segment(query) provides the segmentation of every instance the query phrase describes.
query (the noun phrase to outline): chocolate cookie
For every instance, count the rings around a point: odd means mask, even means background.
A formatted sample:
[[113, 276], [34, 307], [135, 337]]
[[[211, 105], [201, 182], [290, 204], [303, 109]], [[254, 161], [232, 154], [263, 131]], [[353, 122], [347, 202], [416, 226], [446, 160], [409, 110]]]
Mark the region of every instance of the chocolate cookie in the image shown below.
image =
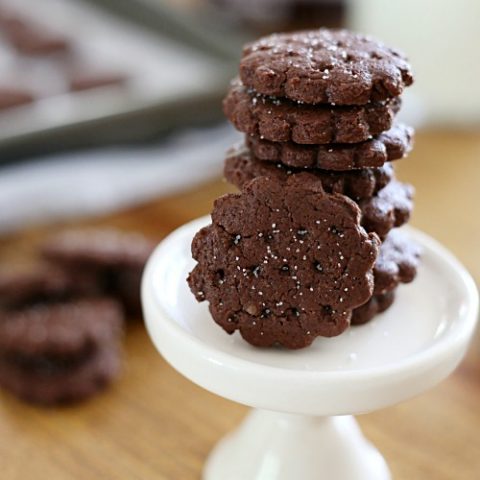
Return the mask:
[[0, 87], [0, 110], [3, 110], [15, 107], [32, 103], [34, 101], [34, 97], [32, 93], [26, 90], [21, 89], [13, 87]]
[[100, 285], [95, 282], [95, 278], [89, 275], [84, 275], [79, 272], [66, 272], [54, 266], [43, 264], [35, 264], [22, 267], [9, 267], [3, 266], [0, 270], [0, 307], [7, 308], [17, 308], [29, 304], [66, 300], [80, 296], [100, 295], [101, 291]]
[[19, 17], [10, 15], [5, 18], [0, 19], [0, 23], [9, 42], [21, 53], [27, 55], [45, 55], [68, 51], [70, 47], [70, 43], [68, 39], [61, 35], [51, 32], [46, 29]]
[[[393, 172], [383, 171], [379, 172], [363, 170], [342, 173], [314, 171], [310, 172], [324, 188], [328, 192], [345, 194], [356, 200], [360, 196], [359, 204], [362, 214], [362, 225], [369, 232], [376, 232], [382, 240], [394, 227], [399, 227], [408, 221], [413, 207], [413, 189], [411, 185], [392, 180]], [[281, 180], [299, 175], [298, 171], [284, 167], [279, 164], [275, 166], [253, 160], [245, 149], [241, 155], [227, 158], [225, 166], [225, 174], [227, 179], [240, 188], [244, 188], [248, 181], [259, 175], [263, 175]], [[386, 186], [378, 191], [377, 179], [380, 185], [390, 179]], [[373, 190], [377, 190], [374, 196], [365, 195]]]
[[401, 102], [398, 98], [376, 103], [370, 103], [364, 106], [340, 107], [302, 105], [286, 99], [265, 97], [247, 89], [240, 82], [233, 82], [231, 87], [223, 103], [225, 114], [238, 130], [274, 142], [287, 142], [291, 141], [302, 144], [358, 143], [369, 139], [373, 136], [390, 129], [395, 115], [399, 110]]
[[374, 294], [379, 295], [387, 293], [395, 289], [401, 283], [409, 283], [415, 278], [420, 259], [421, 251], [420, 247], [414, 242], [410, 238], [406, 233], [400, 230], [394, 229], [388, 235], [382, 244], [380, 250], [374, 269], [374, 282], [375, 280]]
[[380, 248], [380, 252], [374, 267], [374, 295], [367, 303], [358, 308], [353, 311], [351, 322], [352, 325], [357, 325], [365, 323], [370, 320], [376, 315], [386, 310], [393, 304], [395, 296], [396, 289], [400, 283], [409, 283], [414, 280], [420, 260], [421, 251], [419, 246], [412, 241], [406, 233], [400, 230], [395, 229], [390, 232]]
[[[370, 198], [387, 185], [395, 177], [392, 165], [388, 163], [379, 168], [368, 168], [361, 170], [334, 172], [322, 170], [307, 170], [320, 180], [324, 189], [328, 193], [340, 193], [346, 195], [355, 200]], [[246, 184], [254, 178], [264, 176], [286, 179], [287, 176], [307, 171], [303, 168], [292, 168], [279, 163], [264, 162], [256, 159], [250, 150], [241, 145], [230, 149], [225, 162], [224, 173], [226, 180], [241, 189]]]
[[93, 351], [106, 343], [110, 343], [120, 337], [123, 325], [123, 313], [119, 305], [114, 300], [106, 299], [87, 299], [65, 303], [41, 304], [17, 310], [0, 312], [0, 355], [5, 356], [27, 357], [36, 360], [40, 358], [59, 358], [83, 356], [87, 352]]
[[117, 377], [120, 371], [121, 361], [119, 347], [115, 344], [107, 344], [87, 359], [73, 367], [62, 370], [46, 371], [39, 371], [35, 369], [29, 369], [7, 359], [0, 358], [0, 386], [26, 401], [49, 406], [59, 404], [77, 402], [85, 399], [102, 390]]
[[117, 73], [100, 73], [93, 74], [79, 74], [69, 79], [69, 90], [74, 91], [83, 91], [98, 88], [112, 86], [120, 86], [126, 83], [127, 79], [125, 75]]
[[0, 310], [0, 386], [25, 400], [45, 404], [54, 404], [67, 401], [78, 401], [97, 392], [110, 382], [118, 374], [120, 365], [120, 348], [119, 343], [123, 328], [123, 311], [116, 301], [104, 298], [36, 304], [13, 310]]
[[291, 142], [276, 143], [261, 139], [255, 136], [247, 135], [246, 140], [248, 146], [253, 152], [256, 158], [266, 161], [279, 162], [292, 167], [305, 168], [316, 168], [341, 171], [375, 167], [380, 167], [387, 162], [403, 158], [410, 152], [413, 141], [413, 129], [403, 125], [396, 125], [389, 130], [380, 134], [374, 138], [357, 144], [309, 145], [301, 145]]
[[362, 105], [399, 96], [405, 88], [413, 83], [411, 68], [402, 54], [369, 37], [344, 30], [319, 29], [310, 31], [271, 35], [249, 44], [244, 48], [240, 68], [240, 77], [245, 85], [264, 95], [283, 97], [310, 104]]
[[362, 212], [362, 224], [367, 231], [377, 233], [383, 240], [394, 227], [398, 227], [408, 222], [413, 208], [413, 202], [414, 188], [409, 184], [403, 183], [396, 181], [391, 181], [388, 185], [377, 193], [374, 197], [358, 202]]
[[56, 263], [70, 266], [100, 268], [108, 267], [117, 268], [142, 268], [155, 247], [154, 243], [137, 233], [127, 233], [112, 229], [87, 229], [83, 230], [70, 230], [62, 232], [47, 239], [40, 248], [44, 257]]
[[351, 325], [360, 325], [366, 323], [375, 317], [376, 315], [385, 311], [392, 305], [395, 299], [395, 291], [390, 291], [383, 294], [376, 294], [365, 304], [355, 309], [352, 314]]
[[116, 296], [123, 302], [129, 313], [137, 315], [141, 312], [140, 291], [140, 286], [144, 265], [155, 247], [155, 243], [138, 234], [121, 232], [116, 230], [73, 230], [64, 232], [50, 238], [41, 247], [43, 255], [46, 259], [68, 271], [93, 275], [102, 286], [102, 291], [106, 294]]
[[113, 291], [120, 299], [127, 313], [128, 314], [136, 316], [141, 314], [142, 310], [141, 299], [141, 284], [143, 272], [143, 268], [140, 269], [128, 270], [117, 273], [115, 280], [112, 282], [114, 286]]
[[301, 348], [307, 346], [318, 336], [333, 336], [341, 333], [348, 327], [352, 310], [366, 302], [371, 296], [373, 288], [372, 268], [378, 253], [378, 239], [376, 235], [366, 233], [360, 225], [360, 210], [353, 201], [342, 195], [326, 193], [315, 176], [303, 172], [282, 181], [276, 178], [260, 177], [248, 183], [242, 193], [226, 195], [215, 202], [211, 225], [199, 231], [192, 242], [192, 255], [198, 263], [188, 278], [189, 284], [198, 301], [209, 301], [210, 311], [215, 321], [229, 333], [239, 330], [244, 339], [254, 345], [266, 347], [278, 344], [288, 348]]

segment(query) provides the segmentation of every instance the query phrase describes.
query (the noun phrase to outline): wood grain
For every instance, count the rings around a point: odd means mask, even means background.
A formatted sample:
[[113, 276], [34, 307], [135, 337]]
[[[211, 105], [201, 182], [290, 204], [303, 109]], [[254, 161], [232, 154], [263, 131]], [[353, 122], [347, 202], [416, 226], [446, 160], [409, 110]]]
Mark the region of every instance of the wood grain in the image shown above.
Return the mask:
[[[155, 352], [140, 321], [133, 321], [129, 326], [125, 347], [125, 372], [121, 380], [104, 394], [81, 406], [51, 410], [39, 409], [20, 403], [7, 394], [0, 394], [0, 479], [5, 480], [50, 479], [190, 480], [199, 478], [203, 461], [216, 441], [241, 421], [247, 408], [219, 398], [193, 385], [170, 368]], [[469, 480], [480, 478], [480, 340], [476, 339], [460, 368], [446, 381], [428, 393], [392, 408], [361, 417], [360, 422], [366, 434], [384, 453], [397, 480]], [[463, 261], [478, 281], [480, 277], [480, 137], [477, 133], [425, 132], [418, 135], [415, 152], [406, 160], [399, 163], [399, 175], [417, 186], [416, 212], [412, 223], [439, 239]], [[101, 219], [77, 221], [73, 225], [106, 225], [141, 231], [159, 239], [181, 224], [210, 210], [213, 199], [229, 189], [225, 182], [215, 181], [192, 191]], [[72, 225], [65, 223], [53, 226], [30, 228], [17, 235], [0, 239], [0, 261], [22, 261], [30, 255], [32, 245], [48, 233]]]

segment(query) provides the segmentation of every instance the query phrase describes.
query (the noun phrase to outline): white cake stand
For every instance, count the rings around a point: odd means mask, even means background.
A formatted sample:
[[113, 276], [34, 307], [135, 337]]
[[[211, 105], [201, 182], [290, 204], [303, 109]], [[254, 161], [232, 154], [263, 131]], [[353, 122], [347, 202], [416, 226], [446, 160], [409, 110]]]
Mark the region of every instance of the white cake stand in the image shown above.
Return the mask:
[[173, 367], [193, 382], [218, 395], [254, 408], [239, 428], [220, 442], [209, 457], [204, 470], [204, 480], [385, 480], [390, 478], [390, 473], [381, 455], [363, 436], [352, 414], [369, 412], [403, 401], [429, 389], [450, 374], [462, 359], [475, 327], [478, 310], [478, 296], [474, 282], [459, 262], [446, 250], [431, 238], [410, 228], [411, 235], [424, 249], [423, 260], [415, 283], [399, 288], [396, 301], [390, 310], [365, 325], [353, 328], [338, 337], [330, 339], [318, 338], [311, 347], [298, 351], [253, 348], [238, 335], [228, 336], [210, 319], [206, 302], [198, 305], [184, 280], [194, 264], [190, 252], [190, 244], [194, 233], [210, 221], [205, 217], [183, 226], [162, 242], [151, 258], [145, 272], [142, 289], [143, 304], [148, 331], [158, 350]]

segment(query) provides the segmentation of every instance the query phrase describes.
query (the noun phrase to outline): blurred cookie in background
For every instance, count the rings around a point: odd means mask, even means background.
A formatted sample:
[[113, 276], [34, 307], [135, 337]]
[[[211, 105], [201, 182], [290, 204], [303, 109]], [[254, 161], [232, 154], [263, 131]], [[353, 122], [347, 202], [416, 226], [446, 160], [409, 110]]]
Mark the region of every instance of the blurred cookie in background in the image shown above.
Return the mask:
[[82, 230], [71, 230], [62, 232], [47, 239], [40, 247], [43, 257], [58, 268], [68, 272], [94, 277], [105, 294], [118, 298], [122, 303], [129, 314], [136, 316], [141, 315], [140, 288], [141, 278], [145, 264], [157, 244], [136, 233], [127, 233], [112, 229], [86, 229]]
[[122, 336], [124, 319], [121, 306], [114, 300], [105, 298], [92, 298], [65, 302], [47, 301], [25, 305], [16, 309], [8, 309], [0, 311], [0, 386], [26, 401], [46, 405], [53, 405], [76, 402], [83, 400], [102, 390], [119, 375], [121, 364], [121, 352], [120, 341]]
[[49, 405], [77, 402], [91, 396], [100, 391], [118, 377], [121, 369], [121, 342], [126, 314], [137, 318], [141, 313], [140, 290], [143, 269], [156, 244], [137, 233], [127, 233], [113, 229], [83, 229], [64, 231], [49, 237], [36, 247], [41, 259], [35, 258], [35, 263], [2, 265], [0, 269], [0, 386], [21, 399], [38, 404]]
[[45, 55], [62, 52], [67, 52], [71, 47], [71, 43], [67, 37], [54, 31], [28, 20], [27, 18], [12, 11], [6, 10], [0, 12], [0, 24], [1, 32], [7, 41], [20, 53], [26, 55]]
[[128, 79], [128, 77], [122, 74], [116, 73], [94, 72], [90, 72], [86, 73], [76, 73], [68, 78], [68, 87], [70, 91], [77, 92], [96, 88], [107, 87], [122, 86]]
[[33, 93], [25, 89], [15, 87], [11, 86], [0, 86], [0, 111], [8, 109], [19, 106], [31, 104], [35, 99]]
[[330, 27], [339, 27], [343, 25], [346, 4], [345, 0], [209, 0], [215, 7], [219, 9], [232, 20], [242, 23], [260, 33], [268, 33], [276, 31], [284, 31], [323, 26]]
[[101, 286], [93, 275], [86, 275], [81, 272], [68, 272], [46, 263], [38, 263], [19, 266], [13, 266], [1, 265], [0, 270], [0, 309], [14, 309], [21, 308], [27, 305], [65, 301], [81, 297], [95, 296], [101, 294]]

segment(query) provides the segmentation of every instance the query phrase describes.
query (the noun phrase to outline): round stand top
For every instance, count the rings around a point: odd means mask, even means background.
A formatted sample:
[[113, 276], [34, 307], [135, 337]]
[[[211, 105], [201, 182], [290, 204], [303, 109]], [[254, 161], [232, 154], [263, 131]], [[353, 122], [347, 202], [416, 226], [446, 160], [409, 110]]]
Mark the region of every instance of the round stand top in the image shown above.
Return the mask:
[[478, 293], [472, 278], [452, 254], [430, 237], [409, 227], [412, 238], [423, 247], [422, 261], [416, 280], [411, 284], [398, 287], [395, 303], [391, 308], [365, 325], [352, 327], [336, 338], [317, 338], [311, 346], [302, 350], [292, 351], [278, 348], [266, 349], [255, 348], [244, 341], [238, 332], [230, 336], [215, 324], [209, 313], [207, 303], [197, 303], [186, 282], [186, 277], [195, 264], [191, 257], [190, 246], [194, 234], [209, 222], [209, 217], [203, 217], [176, 230], [160, 244], [147, 265], [143, 279], [142, 298], [146, 322], [149, 333], [158, 350], [175, 369], [195, 383], [218, 395], [253, 407], [309, 415], [336, 415], [368, 412], [405, 400], [430, 388], [451, 373], [463, 357], [475, 327], [478, 311]]

